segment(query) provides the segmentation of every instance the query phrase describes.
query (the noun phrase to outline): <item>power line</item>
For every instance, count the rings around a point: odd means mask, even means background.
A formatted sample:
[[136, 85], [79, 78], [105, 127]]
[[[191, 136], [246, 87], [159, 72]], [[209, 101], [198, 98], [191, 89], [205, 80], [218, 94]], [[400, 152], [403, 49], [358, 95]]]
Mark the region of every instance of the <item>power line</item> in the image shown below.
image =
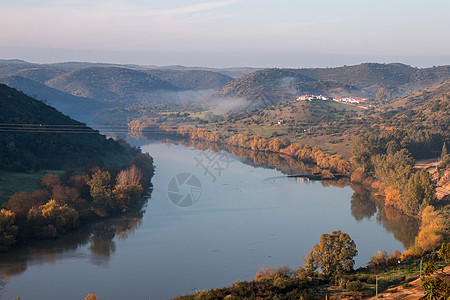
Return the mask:
[[[6, 132], [29, 133], [53, 133], [76, 134], [93, 134], [100, 133], [100, 129], [102, 132], [121, 133], [130, 133], [128, 126], [100, 125], [89, 125], [98, 128], [91, 128], [86, 125], [64, 124], [44, 124], [22, 123], [0, 123], [0, 132]], [[139, 130], [139, 132], [148, 133], [155, 132], [154, 130]]]

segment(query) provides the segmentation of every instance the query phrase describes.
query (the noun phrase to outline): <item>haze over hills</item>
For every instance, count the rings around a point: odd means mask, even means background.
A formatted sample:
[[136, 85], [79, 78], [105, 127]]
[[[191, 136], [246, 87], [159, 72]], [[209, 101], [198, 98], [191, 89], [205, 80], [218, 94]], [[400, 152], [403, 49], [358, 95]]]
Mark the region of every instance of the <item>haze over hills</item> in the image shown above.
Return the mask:
[[[0, 60], [0, 81], [23, 91], [29, 95], [46, 101], [67, 114], [84, 121], [88, 120], [88, 116], [84, 115], [84, 111], [89, 111], [91, 116], [98, 108], [92, 105], [96, 100], [111, 105], [129, 105], [174, 102], [196, 99], [203, 96], [233, 80], [234, 79], [214, 69], [171, 66], [164, 67], [75, 62], [48, 64], [36, 64], [18, 60]], [[221, 71], [235, 74], [253, 71], [249, 68], [230, 68]], [[83, 100], [81, 110], [77, 102]]]
[[[276, 103], [291, 100], [301, 94], [320, 94], [328, 96], [348, 96], [374, 98], [379, 89], [384, 89], [390, 99], [420, 88], [424, 88], [450, 79], [450, 66], [441, 66], [421, 69], [398, 63], [387, 64], [367, 63], [357, 65], [332, 68], [284, 69], [263, 69], [241, 68], [214, 69], [210, 68], [175, 66], [147, 66], [76, 62], [45, 64], [36, 64], [18, 60], [0, 60], [0, 81], [10, 85], [50, 104], [67, 114], [83, 121], [89, 121], [94, 114], [103, 108], [99, 103], [109, 106], [122, 106], [151, 105], [157, 103], [173, 103], [197, 100], [211, 108], [220, 107], [243, 109], [250, 103], [250, 107], [266, 107]], [[235, 100], [246, 100], [245, 106]], [[243, 75], [233, 80], [233, 76]]]

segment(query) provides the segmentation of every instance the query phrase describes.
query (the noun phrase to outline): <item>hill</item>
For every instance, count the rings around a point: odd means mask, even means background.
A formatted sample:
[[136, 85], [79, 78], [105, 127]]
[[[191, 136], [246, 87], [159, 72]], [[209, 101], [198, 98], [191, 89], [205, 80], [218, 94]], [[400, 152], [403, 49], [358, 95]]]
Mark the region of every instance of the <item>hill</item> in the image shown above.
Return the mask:
[[90, 162], [98, 162], [109, 156], [115, 156], [123, 158], [128, 157], [127, 149], [116, 141], [109, 139], [81, 123], [73, 120], [47, 105], [5, 85], [0, 84], [0, 121], [0, 170], [13, 171], [33, 171], [43, 169], [62, 169], [83, 167]]
[[73, 95], [90, 98], [100, 101], [107, 102], [131, 103], [142, 102], [150, 102], [157, 101], [156, 95], [158, 92], [165, 91], [175, 92], [180, 90], [179, 88], [150, 74], [138, 71], [120, 67], [90, 67], [66, 73], [45, 83], [51, 87]]
[[42, 101], [74, 119], [87, 123], [91, 122], [92, 118], [95, 114], [97, 112], [108, 107], [107, 104], [87, 98], [74, 96], [49, 87], [42, 83], [19, 76], [7, 76], [9, 77], [0, 78], [0, 82], [25, 93], [29, 96]]
[[153, 75], [157, 77], [162, 80], [166, 81], [175, 86], [184, 89], [195, 89], [193, 90], [202, 89], [217, 89], [223, 86], [234, 79], [230, 77], [216, 72], [201, 70], [190, 70], [182, 71], [170, 70], [154, 69], [152, 70], [146, 70], [145, 73]]
[[420, 90], [406, 94], [389, 102], [386, 106], [387, 113], [400, 124], [414, 124], [418, 127], [427, 127], [435, 131], [439, 131], [447, 135], [450, 135], [450, 80], [442, 83]]
[[364, 63], [359, 65], [334, 68], [292, 69], [264, 69], [245, 75], [230, 82], [215, 93], [212, 97], [221, 98], [241, 98], [254, 101], [260, 101], [270, 97], [272, 103], [289, 100], [297, 95], [306, 94], [323, 94], [329, 96], [343, 96], [347, 95], [363, 97], [374, 98], [379, 89], [383, 88], [391, 98], [416, 89], [432, 85], [450, 79], [450, 66], [445, 66], [421, 69], [397, 63], [387, 64]]
[[[210, 131], [217, 130], [223, 137], [238, 133], [267, 137], [276, 136], [303, 144], [310, 144], [333, 153], [338, 153], [349, 159], [351, 155], [351, 142], [354, 136], [364, 132], [370, 132], [376, 134], [384, 130], [398, 129], [408, 132], [407, 136], [415, 141], [436, 141], [432, 152], [436, 153], [437, 145], [442, 145], [443, 140], [450, 141], [450, 80], [421, 90], [417, 90], [378, 105], [363, 104], [359, 105], [339, 103], [331, 101], [314, 100], [310, 101], [300, 100], [292, 100], [270, 105], [259, 111], [242, 112], [225, 121], [211, 122], [203, 126]], [[270, 82], [269, 76], [274, 73], [285, 75], [286, 71], [276, 69], [269, 72], [266, 80]]]

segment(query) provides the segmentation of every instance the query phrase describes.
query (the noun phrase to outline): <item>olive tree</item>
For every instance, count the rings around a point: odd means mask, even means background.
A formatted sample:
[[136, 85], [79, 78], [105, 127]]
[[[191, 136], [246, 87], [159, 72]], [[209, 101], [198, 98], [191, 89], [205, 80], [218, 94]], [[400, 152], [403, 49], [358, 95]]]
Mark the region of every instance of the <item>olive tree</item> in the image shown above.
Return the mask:
[[322, 234], [320, 238], [319, 244], [316, 243], [307, 258], [307, 269], [313, 271], [319, 268], [327, 276], [331, 276], [350, 271], [352, 270], [355, 262], [354, 258], [357, 254], [356, 246], [354, 242], [347, 233], [339, 231], [334, 231], [330, 234]]

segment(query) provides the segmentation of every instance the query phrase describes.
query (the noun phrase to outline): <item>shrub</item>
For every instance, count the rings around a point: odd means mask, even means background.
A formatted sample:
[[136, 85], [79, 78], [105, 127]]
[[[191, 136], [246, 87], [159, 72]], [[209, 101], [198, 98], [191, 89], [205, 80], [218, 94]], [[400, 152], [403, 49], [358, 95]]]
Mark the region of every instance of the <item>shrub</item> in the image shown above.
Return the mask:
[[273, 266], [269, 266], [265, 267], [264, 266], [260, 266], [256, 274], [255, 275], [255, 280], [259, 280], [263, 278], [272, 278], [275, 274], [275, 269]]
[[368, 264], [370, 268], [384, 268], [387, 266], [388, 262], [388, 256], [386, 252], [381, 250], [378, 250], [371, 258]]
[[351, 291], [360, 291], [362, 288], [362, 284], [359, 280], [357, 281], [352, 281], [347, 284], [347, 289]]
[[209, 291], [203, 290], [198, 292], [195, 298], [197, 300], [213, 300], [214, 298], [213, 293]]
[[281, 290], [285, 290], [288, 285], [288, 279], [284, 277], [277, 275], [276, 275], [274, 280], [273, 282], [273, 286]]
[[371, 276], [367, 279], [366, 283], [369, 284], [376, 284], [376, 276]]

